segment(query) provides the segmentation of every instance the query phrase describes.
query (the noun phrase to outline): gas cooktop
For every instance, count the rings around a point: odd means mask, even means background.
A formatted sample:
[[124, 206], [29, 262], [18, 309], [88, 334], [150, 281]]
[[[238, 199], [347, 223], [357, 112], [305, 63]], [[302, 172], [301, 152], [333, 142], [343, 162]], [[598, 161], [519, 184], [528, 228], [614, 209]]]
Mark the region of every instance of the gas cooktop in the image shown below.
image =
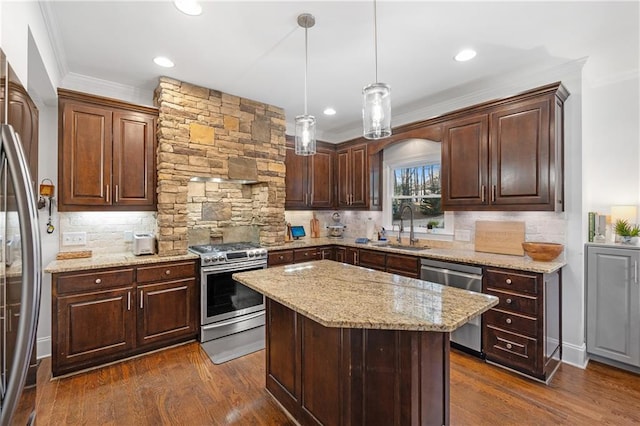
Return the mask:
[[188, 250], [200, 256], [202, 266], [217, 265], [221, 265], [233, 263], [237, 265], [242, 262], [250, 264], [262, 263], [266, 264], [267, 260], [267, 249], [261, 248], [259, 244], [250, 242], [237, 242], [235, 243], [211, 244], [190, 246]]

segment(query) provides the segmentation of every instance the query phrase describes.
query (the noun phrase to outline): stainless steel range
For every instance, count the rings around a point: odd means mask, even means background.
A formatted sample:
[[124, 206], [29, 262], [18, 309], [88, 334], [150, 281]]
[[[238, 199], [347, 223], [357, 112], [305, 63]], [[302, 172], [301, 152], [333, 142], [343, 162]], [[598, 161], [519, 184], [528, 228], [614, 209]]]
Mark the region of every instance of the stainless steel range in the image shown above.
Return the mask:
[[222, 244], [190, 246], [188, 250], [200, 256], [201, 285], [201, 326], [200, 341], [214, 363], [220, 363], [264, 348], [264, 296], [236, 281], [231, 276], [236, 272], [267, 268], [267, 250], [254, 243], [243, 242]]

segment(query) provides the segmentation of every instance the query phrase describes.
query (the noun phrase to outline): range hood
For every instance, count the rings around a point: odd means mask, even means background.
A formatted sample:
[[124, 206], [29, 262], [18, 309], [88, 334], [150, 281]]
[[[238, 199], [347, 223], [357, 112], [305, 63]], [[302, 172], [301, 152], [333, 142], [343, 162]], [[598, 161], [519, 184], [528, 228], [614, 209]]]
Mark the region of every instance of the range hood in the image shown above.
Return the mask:
[[198, 176], [190, 178], [190, 181], [195, 182], [207, 182], [222, 183], [245, 184], [249, 185], [258, 183], [260, 182], [256, 180], [242, 179], [235, 179], [215, 177], [207, 177]]

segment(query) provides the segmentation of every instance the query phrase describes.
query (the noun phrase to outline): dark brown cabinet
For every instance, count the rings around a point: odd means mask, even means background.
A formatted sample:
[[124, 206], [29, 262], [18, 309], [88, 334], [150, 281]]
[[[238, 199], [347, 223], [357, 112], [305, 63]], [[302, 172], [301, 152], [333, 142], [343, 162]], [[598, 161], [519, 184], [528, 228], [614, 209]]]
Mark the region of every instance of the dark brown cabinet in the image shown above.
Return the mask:
[[155, 210], [156, 201], [155, 174], [155, 156], [156, 144], [155, 133], [157, 109], [132, 105], [110, 99], [59, 89], [59, 195], [60, 199], [59, 210], [64, 211], [101, 210]]
[[286, 167], [285, 188], [286, 192], [285, 209], [330, 209], [335, 207], [334, 187], [334, 163], [335, 151], [333, 146], [326, 146], [319, 142], [317, 146], [316, 154], [311, 156], [296, 156], [293, 141], [287, 138], [287, 148], [285, 162]]
[[442, 200], [443, 210], [539, 210], [558, 211], [563, 209], [563, 103], [568, 94], [562, 85], [554, 84], [500, 102], [481, 106], [451, 119], [443, 124], [442, 165]]
[[367, 147], [364, 143], [336, 150], [336, 169], [338, 194], [337, 197], [337, 207], [349, 209], [358, 208], [364, 208], [368, 207], [369, 169], [368, 168]]
[[283, 265], [292, 264], [294, 260], [294, 252], [291, 248], [290, 250], [284, 250], [270, 251], [268, 254], [268, 267]]
[[413, 278], [419, 278], [420, 274], [420, 269], [419, 258], [415, 256], [388, 253], [386, 256], [386, 267], [385, 271], [391, 273], [405, 276]]
[[198, 302], [195, 274], [196, 274], [194, 262], [183, 262], [163, 265], [137, 268], [137, 298], [138, 302], [137, 311], [137, 342], [138, 346], [163, 343], [184, 337], [191, 338], [197, 334]]
[[335, 260], [335, 248], [332, 246], [320, 246], [318, 247], [313, 247], [297, 249], [280, 250], [269, 252], [268, 257], [268, 266], [270, 267], [298, 263], [315, 260]]
[[487, 360], [507, 367], [543, 381], [548, 381], [555, 371], [561, 360], [561, 312], [560, 308], [561, 278], [559, 271], [548, 274], [543, 274], [496, 268], [485, 268], [483, 279], [483, 292], [499, 297], [499, 304], [483, 314], [483, 350]]
[[386, 254], [383, 252], [372, 250], [360, 249], [358, 255], [358, 265], [367, 268], [385, 271], [386, 258]]
[[94, 270], [53, 274], [52, 311], [52, 373], [56, 376], [113, 361], [171, 344], [192, 339], [197, 336], [196, 324], [198, 312], [198, 287], [196, 283], [196, 265], [193, 260], [140, 267]]

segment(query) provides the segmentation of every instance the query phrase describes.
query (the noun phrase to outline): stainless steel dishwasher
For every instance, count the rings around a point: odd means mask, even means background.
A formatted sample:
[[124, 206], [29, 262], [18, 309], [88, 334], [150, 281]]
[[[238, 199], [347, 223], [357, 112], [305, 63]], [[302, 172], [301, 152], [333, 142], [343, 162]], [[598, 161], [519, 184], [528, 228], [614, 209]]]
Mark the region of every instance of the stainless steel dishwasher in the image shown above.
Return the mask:
[[[421, 279], [427, 281], [439, 284], [477, 292], [482, 292], [482, 268], [473, 266], [458, 264], [427, 259], [421, 259]], [[477, 316], [460, 328], [451, 333], [450, 339], [454, 346], [465, 351], [481, 356], [481, 316]]]

